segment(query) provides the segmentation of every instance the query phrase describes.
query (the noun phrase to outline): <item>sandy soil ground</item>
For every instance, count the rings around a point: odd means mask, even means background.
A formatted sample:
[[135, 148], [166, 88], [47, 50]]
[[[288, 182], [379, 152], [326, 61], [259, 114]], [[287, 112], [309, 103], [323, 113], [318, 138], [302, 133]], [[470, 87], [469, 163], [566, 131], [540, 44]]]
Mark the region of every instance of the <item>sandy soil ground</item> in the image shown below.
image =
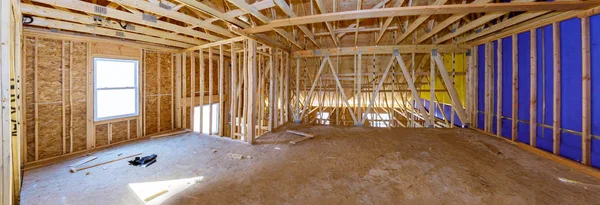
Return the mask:
[[[467, 129], [396, 129], [349, 127], [313, 126], [297, 124], [287, 124], [274, 132], [261, 137], [254, 146], [222, 138], [191, 133], [148, 140], [120, 146], [95, 153], [99, 158], [87, 165], [116, 158], [118, 154], [125, 154], [141, 152], [145, 155], [158, 154], [158, 162], [146, 168], [131, 166], [124, 160], [70, 174], [68, 165], [80, 160], [76, 159], [25, 172], [21, 196], [22, 204], [155, 204], [161, 203], [166, 204], [598, 204], [600, 200], [600, 180], [570, 169], [564, 166], [537, 156], [501, 140]], [[316, 134], [315, 138], [290, 146], [289, 141], [300, 137], [284, 132], [286, 128]], [[230, 154], [244, 154], [244, 159], [229, 158]], [[561, 179], [575, 180], [580, 183], [565, 182]]]

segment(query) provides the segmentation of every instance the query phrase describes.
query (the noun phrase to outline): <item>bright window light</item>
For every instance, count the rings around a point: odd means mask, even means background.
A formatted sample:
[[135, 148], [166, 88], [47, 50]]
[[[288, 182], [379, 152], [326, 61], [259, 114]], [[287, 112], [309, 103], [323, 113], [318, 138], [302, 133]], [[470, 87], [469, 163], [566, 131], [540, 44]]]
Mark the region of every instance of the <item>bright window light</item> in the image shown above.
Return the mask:
[[[219, 104], [217, 103], [213, 103], [212, 106], [212, 119], [210, 119], [210, 105], [203, 105], [202, 108], [202, 129], [200, 132], [200, 106], [196, 106], [194, 109], [194, 132], [206, 133], [211, 135], [216, 133], [218, 132]], [[212, 121], [212, 132], [214, 133], [208, 133], [210, 132], [209, 127], [209, 120]]]
[[101, 58], [94, 58], [94, 115], [95, 121], [105, 120], [133, 116], [138, 116], [138, 97], [139, 93], [138, 88], [138, 61], [134, 60], [128, 60]]

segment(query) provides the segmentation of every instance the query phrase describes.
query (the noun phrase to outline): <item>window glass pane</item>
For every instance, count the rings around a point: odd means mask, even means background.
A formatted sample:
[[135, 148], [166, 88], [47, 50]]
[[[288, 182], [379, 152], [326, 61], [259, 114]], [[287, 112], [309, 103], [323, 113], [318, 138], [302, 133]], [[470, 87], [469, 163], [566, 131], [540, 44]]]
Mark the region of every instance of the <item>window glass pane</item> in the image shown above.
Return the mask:
[[96, 109], [97, 114], [96, 119], [104, 118], [108, 117], [126, 115], [136, 115], [136, 89], [116, 89], [114, 90], [97, 90]]
[[108, 59], [97, 58], [95, 59], [96, 77], [96, 87], [99, 88], [129, 87], [135, 87], [135, 78], [137, 69], [137, 61]]

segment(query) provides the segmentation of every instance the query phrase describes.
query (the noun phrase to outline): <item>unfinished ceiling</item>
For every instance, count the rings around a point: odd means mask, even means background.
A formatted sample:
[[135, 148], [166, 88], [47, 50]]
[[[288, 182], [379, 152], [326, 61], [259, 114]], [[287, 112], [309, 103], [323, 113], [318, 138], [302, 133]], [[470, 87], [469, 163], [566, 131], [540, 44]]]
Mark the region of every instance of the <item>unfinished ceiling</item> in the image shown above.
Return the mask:
[[314, 0], [300, 0], [296, 1], [274, 0], [253, 1], [235, 0], [206, 0], [202, 1], [190, 0], [85, 0], [23, 0], [21, 7], [23, 14], [32, 17], [24, 19], [28, 29], [49, 29], [53, 32], [74, 32], [80, 35], [117, 38], [174, 48], [188, 48], [241, 36], [252, 38], [268, 45], [288, 50], [309, 50], [325, 48], [335, 48], [383, 45], [410, 45], [467, 44], [478, 43], [519, 32], [546, 23], [581, 15], [589, 15], [596, 13], [596, 9], [586, 10], [595, 7], [600, 3], [593, 1], [561, 1], [542, 4], [527, 0], [498, 4], [490, 0], [474, 1], [420, 0], [416, 1], [398, 0]]

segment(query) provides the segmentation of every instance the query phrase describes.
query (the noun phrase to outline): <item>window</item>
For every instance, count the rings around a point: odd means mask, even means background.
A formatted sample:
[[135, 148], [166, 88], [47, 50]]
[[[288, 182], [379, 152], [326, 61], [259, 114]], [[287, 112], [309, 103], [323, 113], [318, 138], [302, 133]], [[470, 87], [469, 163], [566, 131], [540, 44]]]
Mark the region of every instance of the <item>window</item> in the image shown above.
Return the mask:
[[[202, 107], [202, 129], [200, 132], [200, 106], [195, 106], [194, 111], [194, 132], [207, 133], [212, 135], [218, 132], [218, 128], [219, 108], [219, 103], [213, 103], [212, 106], [212, 119], [210, 119], [210, 110], [211, 106], [210, 104], [204, 105]], [[209, 120], [212, 121], [212, 132], [214, 133], [208, 133], [210, 132], [209, 127]]]
[[388, 127], [389, 121], [390, 119], [389, 114], [383, 113], [369, 113], [367, 116], [367, 118], [370, 122], [371, 123], [371, 127]]
[[138, 65], [138, 61], [134, 60], [109, 59], [105, 58], [94, 58], [94, 117], [96, 121], [126, 117], [138, 115]]
[[329, 112], [317, 112], [316, 115], [317, 115], [316, 118], [318, 119], [317, 123], [324, 124], [324, 125], [328, 125], [330, 124], [329, 121]]

